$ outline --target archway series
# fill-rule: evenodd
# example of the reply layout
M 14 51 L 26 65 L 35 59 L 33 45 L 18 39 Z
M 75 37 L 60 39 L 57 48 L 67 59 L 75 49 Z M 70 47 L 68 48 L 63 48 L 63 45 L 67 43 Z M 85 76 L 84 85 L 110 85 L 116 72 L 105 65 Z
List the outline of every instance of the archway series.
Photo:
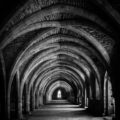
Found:
M 100 116 L 111 116 L 117 119 L 117 100 L 120 98 L 115 89 L 119 89 L 116 77 L 119 76 L 118 69 L 114 68 L 119 64 L 119 56 L 116 55 L 119 51 L 119 35 L 117 31 L 119 28 L 117 25 L 116 17 L 112 13 L 117 11 L 108 7 L 111 4 L 106 1 L 106 6 L 100 3 L 101 0 L 97 0 L 95 4 L 92 0 L 28 0 L 25 4 L 20 7 L 4 26 L 0 33 L 0 54 L 1 62 L 0 60 L 1 86 L 1 95 L 2 95 L 0 103 L 0 113 L 7 117 L 6 119 L 12 120 L 17 118 L 22 119 L 25 114 L 29 114 L 30 112 L 40 108 L 42 106 L 50 104 L 63 99 L 68 101 L 73 104 L 78 104 L 82 108 L 86 108 L 91 115 Z M 116 26 L 109 24 L 113 22 Z M 102 5 L 105 9 L 100 9 Z M 111 14 L 107 12 L 111 9 Z M 104 15 L 100 14 L 105 11 Z M 107 13 L 108 18 L 105 17 Z M 5 110 L 2 110 L 3 106 Z

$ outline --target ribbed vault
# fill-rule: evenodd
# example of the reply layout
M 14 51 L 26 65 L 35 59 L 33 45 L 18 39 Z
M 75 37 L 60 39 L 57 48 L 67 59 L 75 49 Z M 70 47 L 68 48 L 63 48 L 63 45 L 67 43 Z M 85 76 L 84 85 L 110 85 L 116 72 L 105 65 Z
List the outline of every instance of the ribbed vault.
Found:
M 90 99 L 101 100 L 103 96 L 104 73 L 109 70 L 113 49 L 115 42 L 112 37 L 112 29 L 109 24 L 101 18 L 95 14 L 92 10 L 92 6 L 89 5 L 90 0 L 46 0 L 30 0 L 24 6 L 19 9 L 17 13 L 10 19 L 1 32 L 1 36 L 2 40 L 0 45 L 0 49 L 3 56 L 6 71 L 4 71 L 9 77 L 5 79 L 8 81 L 7 98 L 8 96 L 8 112 L 10 112 L 10 107 L 11 87 L 14 81 L 16 75 L 20 86 L 18 89 L 19 97 L 19 111 L 22 115 L 22 110 L 24 94 L 24 89 L 27 89 L 26 105 L 29 112 L 29 105 L 32 93 L 33 101 L 33 107 L 45 104 L 43 103 L 44 99 L 49 102 L 52 98 L 52 95 L 56 88 L 63 87 L 78 103 L 81 98 L 83 105 L 85 100 L 85 96 Z M 92 11 L 88 11 L 88 7 Z

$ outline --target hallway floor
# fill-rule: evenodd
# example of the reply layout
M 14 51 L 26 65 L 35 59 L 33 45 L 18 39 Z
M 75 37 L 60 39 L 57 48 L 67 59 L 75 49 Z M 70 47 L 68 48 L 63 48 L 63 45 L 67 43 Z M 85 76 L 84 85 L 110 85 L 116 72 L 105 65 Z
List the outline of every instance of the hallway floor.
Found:
M 29 115 L 26 120 L 112 120 L 112 118 L 110 117 L 95 117 L 90 115 L 85 111 L 87 110 L 83 108 L 79 108 L 79 105 L 75 105 L 66 103 L 67 104 L 55 104 L 57 105 L 53 104 L 55 105 L 52 104 L 46 105 L 37 110 L 36 110 Z

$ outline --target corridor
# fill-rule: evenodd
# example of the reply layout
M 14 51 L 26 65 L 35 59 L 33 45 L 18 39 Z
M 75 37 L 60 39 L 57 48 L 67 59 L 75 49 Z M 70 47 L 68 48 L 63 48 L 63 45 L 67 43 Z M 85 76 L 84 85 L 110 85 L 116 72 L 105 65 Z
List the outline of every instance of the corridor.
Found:
M 111 3 L 106 0 L 14 0 L 23 2 L 23 4 L 18 3 L 18 8 L 12 7 L 10 8 L 16 8 L 8 18 L 6 14 L 6 22 L 0 30 L 0 115 L 4 116 L 4 120 L 77 120 L 112 120 L 112 118 L 118 120 L 116 116 L 119 116 L 120 92 L 119 78 L 120 76 L 120 33 L 119 35 L 120 27 L 120 15 L 115 13 L 115 9 L 112 8 Z
M 112 120 L 112 117 L 95 117 L 91 115 L 88 113 L 87 112 L 86 108 L 80 108 L 80 105 L 78 105 L 72 104 L 64 100 L 60 100 L 59 103 L 57 101 L 53 101 L 56 103 L 51 103 L 40 108 L 31 113 L 28 117 L 25 118 L 25 120 Z

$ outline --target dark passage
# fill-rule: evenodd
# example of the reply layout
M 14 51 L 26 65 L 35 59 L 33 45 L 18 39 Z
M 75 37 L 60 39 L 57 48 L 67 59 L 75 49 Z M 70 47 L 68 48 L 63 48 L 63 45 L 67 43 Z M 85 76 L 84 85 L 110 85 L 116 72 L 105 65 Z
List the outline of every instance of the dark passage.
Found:
M 31 116 L 28 116 L 26 120 L 112 120 L 112 117 L 97 117 L 93 116 L 88 113 L 86 108 L 80 108 L 80 106 L 79 105 L 71 104 L 67 101 L 65 100 L 60 100 L 56 101 L 52 101 L 54 102 L 48 104 L 48 105 L 43 106 L 37 110 L 36 110 L 29 115 Z
M 119 120 L 120 98 L 120 32 L 120 0 L 7 0 L 0 0 L 0 12 L 4 14 L 0 16 L 0 118 L 4 117 L 3 120 Z

